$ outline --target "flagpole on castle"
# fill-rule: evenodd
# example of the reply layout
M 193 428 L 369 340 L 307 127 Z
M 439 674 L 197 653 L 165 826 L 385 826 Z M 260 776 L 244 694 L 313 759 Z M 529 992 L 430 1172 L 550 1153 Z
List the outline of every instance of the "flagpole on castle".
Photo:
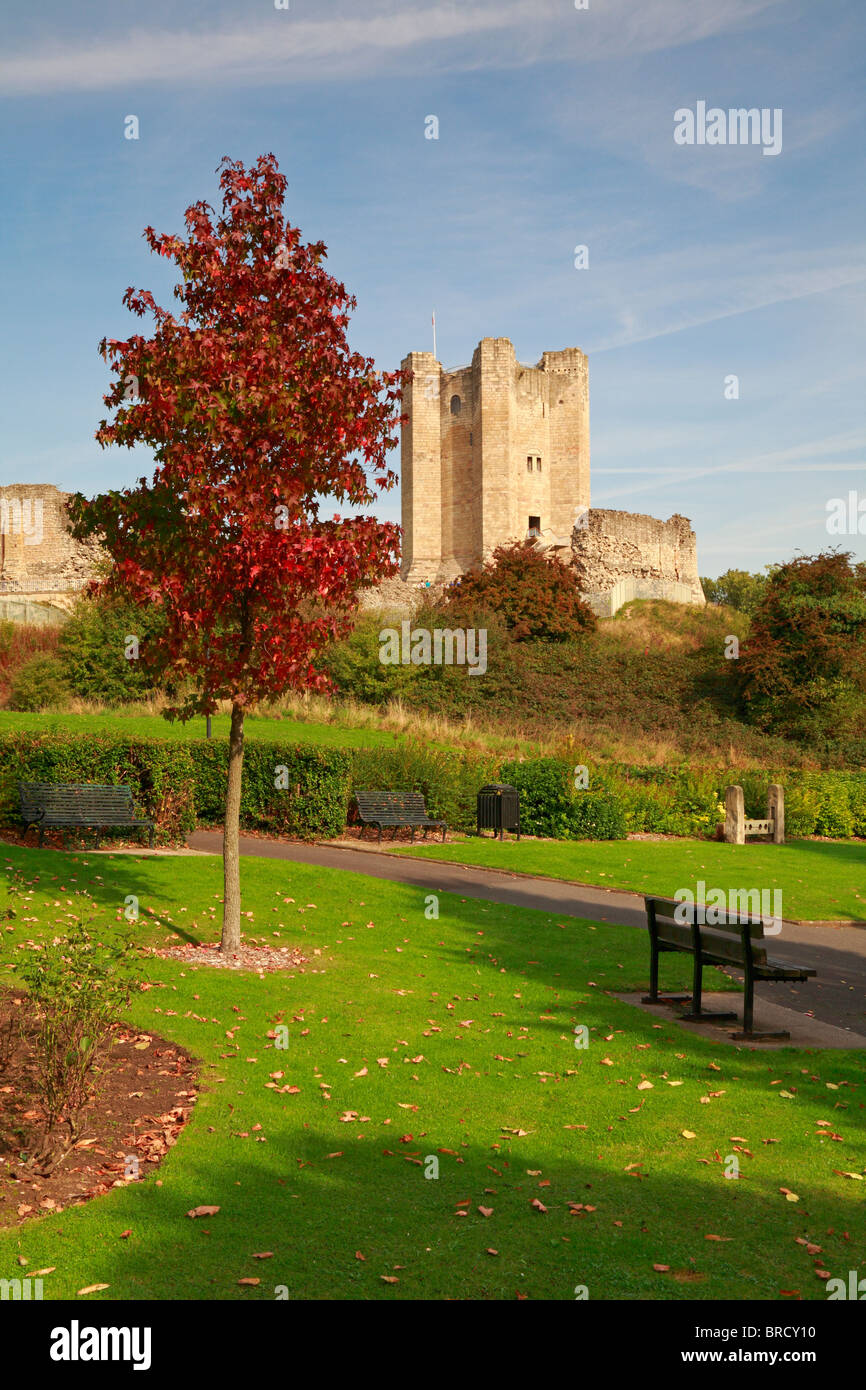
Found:
M 433 355 L 435 359 L 437 355 L 436 338 L 436 326 L 435 309 L 432 315 L 433 346 Z

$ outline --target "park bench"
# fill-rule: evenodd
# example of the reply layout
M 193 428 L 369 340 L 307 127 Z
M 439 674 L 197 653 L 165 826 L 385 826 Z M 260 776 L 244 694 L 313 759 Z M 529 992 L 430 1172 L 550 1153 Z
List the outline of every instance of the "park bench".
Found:
M 395 836 L 398 828 L 411 828 L 413 841 L 415 829 L 423 828 L 425 839 L 429 828 L 441 828 L 444 842 L 447 829 L 447 822 L 428 817 L 423 796 L 417 793 L 407 792 L 363 791 L 354 792 L 361 824 L 378 827 L 378 841 L 381 842 L 383 826 L 393 826 Z
M 801 982 L 815 975 L 815 970 L 787 965 L 767 956 L 763 917 L 724 911 L 713 912 L 720 920 L 709 924 L 699 919 L 707 912 L 701 905 L 678 903 L 673 900 L 644 897 L 651 948 L 650 993 L 643 1000 L 647 1003 L 682 1002 L 690 996 L 669 996 L 663 1000 L 658 991 L 659 957 L 664 952 L 682 952 L 694 957 L 693 986 L 690 1011 L 680 1016 L 687 1021 L 736 1019 L 736 1013 L 709 1012 L 702 1008 L 702 972 L 704 964 L 742 968 L 745 977 L 742 1031 L 730 1036 L 740 1039 L 789 1038 L 788 1032 L 755 1032 L 753 1027 L 754 987 L 756 981 L 779 982 Z
M 21 818 L 25 825 L 25 835 L 32 826 L 38 828 L 40 846 L 47 828 L 62 828 L 65 840 L 67 830 L 91 828 L 95 830 L 95 842 L 98 846 L 100 829 L 127 827 L 149 830 L 149 845 L 153 845 L 155 825 L 152 820 L 135 817 L 131 790 L 127 786 L 117 785 L 22 783 L 19 784 Z

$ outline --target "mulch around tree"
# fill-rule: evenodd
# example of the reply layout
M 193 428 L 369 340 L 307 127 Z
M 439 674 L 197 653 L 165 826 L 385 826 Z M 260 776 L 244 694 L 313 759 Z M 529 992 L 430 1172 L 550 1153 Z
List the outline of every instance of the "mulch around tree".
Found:
M 32 1041 L 17 1038 L 7 1059 L 0 1055 L 0 1226 L 20 1224 L 29 1219 L 76 1205 L 145 1176 L 155 1169 L 177 1140 L 195 1104 L 197 1063 L 184 1049 L 152 1033 L 138 1033 L 123 1025 L 115 1027 L 113 1044 L 103 1066 L 96 1095 L 82 1118 L 77 1142 L 49 1174 L 41 1174 L 28 1167 L 21 1158 L 40 1140 L 42 1114 L 34 1086 L 37 1061 Z M 0 993 L 0 1030 L 21 1009 L 22 992 L 10 991 Z
M 148 954 L 158 957 L 196 966 L 206 966 L 212 968 L 256 971 L 259 975 L 278 971 L 293 970 L 303 974 L 308 961 L 301 951 L 295 948 L 279 948 L 241 944 L 236 952 L 222 952 L 216 944 L 201 943 L 148 949 Z

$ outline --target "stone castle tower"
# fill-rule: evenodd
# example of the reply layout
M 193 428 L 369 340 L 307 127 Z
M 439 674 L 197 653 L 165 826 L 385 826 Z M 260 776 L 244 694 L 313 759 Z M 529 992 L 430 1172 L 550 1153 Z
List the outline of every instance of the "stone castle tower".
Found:
M 401 366 L 414 374 L 403 396 L 403 409 L 409 418 L 402 435 L 401 471 L 403 541 L 403 578 L 412 584 L 449 580 L 487 558 L 497 545 L 523 539 L 533 532 L 546 542 L 569 545 L 576 520 L 589 506 L 590 475 L 588 365 L 586 355 L 576 348 L 544 353 L 536 367 L 520 365 L 509 338 L 484 338 L 476 348 L 471 365 L 448 372 L 430 352 L 411 352 Z

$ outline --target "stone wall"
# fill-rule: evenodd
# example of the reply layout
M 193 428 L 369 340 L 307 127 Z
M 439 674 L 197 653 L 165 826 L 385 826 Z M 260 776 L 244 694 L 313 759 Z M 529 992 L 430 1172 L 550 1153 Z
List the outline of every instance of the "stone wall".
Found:
M 696 537 L 687 518 L 676 514 L 664 522 L 646 515 L 605 509 L 590 509 L 572 533 L 572 561 L 582 592 L 593 597 L 607 594 L 623 581 L 634 580 L 632 598 L 663 598 L 703 605 L 705 600 L 698 575 Z
M 91 577 L 99 549 L 94 543 L 82 544 L 74 540 L 68 530 L 67 503 L 70 495 L 51 485 L 33 484 L 14 484 L 0 487 L 0 592 L 6 595 L 26 595 L 32 601 L 56 602 L 58 606 L 68 607 L 75 592 L 83 587 Z

